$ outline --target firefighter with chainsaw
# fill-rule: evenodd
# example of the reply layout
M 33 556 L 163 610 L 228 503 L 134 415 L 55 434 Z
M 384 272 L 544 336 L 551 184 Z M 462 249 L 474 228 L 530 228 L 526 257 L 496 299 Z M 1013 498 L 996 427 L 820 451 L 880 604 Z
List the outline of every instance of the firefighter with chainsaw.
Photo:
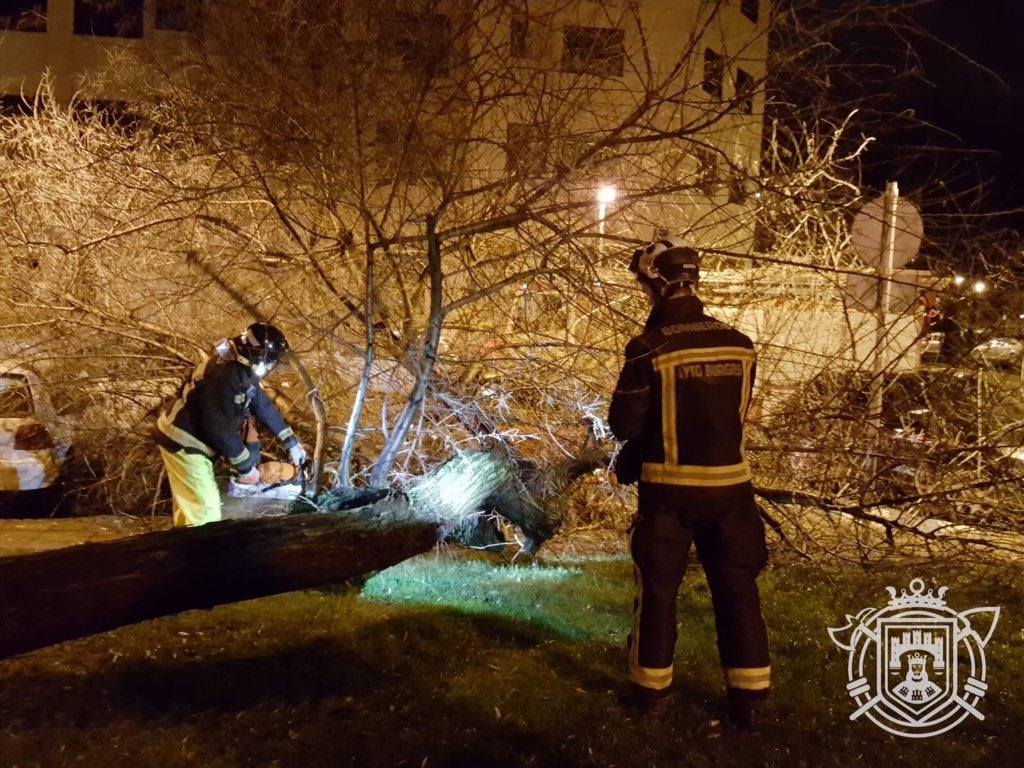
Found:
M 288 351 L 288 342 L 280 330 L 268 323 L 254 323 L 238 336 L 218 343 L 215 355 L 200 363 L 171 406 L 158 416 L 155 434 L 172 493 L 174 526 L 178 527 L 200 525 L 221 520 L 221 495 L 214 476 L 213 462 L 219 455 L 228 460 L 237 474 L 236 482 L 244 484 L 260 483 L 260 449 L 252 420 L 262 423 L 283 445 L 294 465 L 302 467 L 308 458 L 300 442 L 260 385 L 260 381 L 283 360 Z
M 756 580 L 767 559 L 764 529 L 755 504 L 749 466 L 744 456 L 744 424 L 752 393 L 757 358 L 750 339 L 732 327 L 704 314 L 702 303 L 695 294 L 699 278 L 699 252 L 678 240 L 665 238 L 634 252 L 630 268 L 653 306 L 643 332 L 626 344 L 625 361 L 610 404 L 609 423 L 614 435 L 625 444 L 614 470 L 621 483 L 638 482 L 638 509 L 632 528 L 631 547 L 636 579 L 635 616 L 628 642 L 629 703 L 649 717 L 664 714 L 671 705 L 676 627 L 676 599 L 694 543 L 710 587 L 726 690 L 726 715 L 708 724 L 716 730 L 753 731 L 770 685 L 769 649 Z

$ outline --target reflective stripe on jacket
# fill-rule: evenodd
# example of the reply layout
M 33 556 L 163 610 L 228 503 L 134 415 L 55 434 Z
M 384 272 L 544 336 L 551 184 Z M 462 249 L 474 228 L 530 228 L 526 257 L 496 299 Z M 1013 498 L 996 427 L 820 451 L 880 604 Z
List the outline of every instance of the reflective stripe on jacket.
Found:
M 247 447 L 241 434 L 241 428 L 250 414 L 263 424 L 288 448 L 299 442 L 279 412 L 259 385 L 259 378 L 253 374 L 250 368 L 229 357 L 212 357 L 201 363 L 183 387 L 180 395 L 168 410 L 160 414 L 157 421 L 158 441 L 173 450 L 183 450 L 204 455 L 212 459 L 219 455 L 230 461 L 241 474 L 248 472 L 260 460 Z
M 619 440 L 639 440 L 642 459 L 641 482 L 696 490 L 730 487 L 750 482 L 751 474 L 745 457 L 743 423 L 750 400 L 756 369 L 756 357 L 751 339 L 735 329 L 704 314 L 702 302 L 692 295 L 664 301 L 653 310 L 643 333 L 626 344 L 626 360 L 613 394 L 609 416 L 610 427 Z

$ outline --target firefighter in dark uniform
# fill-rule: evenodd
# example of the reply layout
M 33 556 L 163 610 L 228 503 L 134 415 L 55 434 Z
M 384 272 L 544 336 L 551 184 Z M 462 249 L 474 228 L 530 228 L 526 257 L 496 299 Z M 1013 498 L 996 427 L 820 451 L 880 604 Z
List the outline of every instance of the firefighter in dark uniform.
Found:
M 764 529 L 755 505 L 750 470 L 744 455 L 744 422 L 751 398 L 757 359 L 750 339 L 735 329 L 704 314 L 702 303 L 694 294 L 699 278 L 699 253 L 680 241 L 668 239 L 650 244 L 634 253 L 631 268 L 653 305 L 643 333 L 629 342 L 610 408 L 609 425 L 618 439 L 626 442 L 614 470 L 621 483 L 639 482 L 639 502 L 630 542 L 636 577 L 635 617 L 628 642 L 631 702 L 648 715 L 660 715 L 670 706 L 676 627 L 676 599 L 694 543 L 710 586 L 726 689 L 726 727 L 751 731 L 770 686 L 769 649 L 756 580 L 767 559 Z
M 300 467 L 307 459 L 305 449 L 260 385 L 260 381 L 281 361 L 288 351 L 288 343 L 281 331 L 268 323 L 254 323 L 237 337 L 221 342 L 217 347 L 216 354 L 200 363 L 174 403 L 158 417 L 155 435 L 167 473 L 172 495 L 174 526 L 200 525 L 221 520 L 221 497 L 214 478 L 213 461 L 219 456 L 226 458 L 238 474 L 238 482 L 259 483 L 259 443 L 255 442 L 250 420 L 254 418 L 274 434 L 289 452 L 292 463 Z

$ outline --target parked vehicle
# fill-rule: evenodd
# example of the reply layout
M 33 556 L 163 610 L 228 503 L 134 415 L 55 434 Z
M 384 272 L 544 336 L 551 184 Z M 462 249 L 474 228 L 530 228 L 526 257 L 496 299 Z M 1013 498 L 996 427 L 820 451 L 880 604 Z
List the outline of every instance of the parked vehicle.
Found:
M 762 427 L 752 432 L 752 454 L 768 471 L 787 475 L 781 481 L 800 491 L 831 499 L 902 499 L 938 495 L 967 488 L 1021 494 L 1024 471 L 1024 393 L 1019 376 L 996 370 L 937 366 L 879 377 L 881 408 L 877 414 L 870 412 L 871 375 L 857 371 L 825 371 L 810 381 L 765 419 Z
M 1024 354 L 1024 342 L 1014 338 L 993 338 L 979 344 L 972 349 L 970 354 L 972 358 L 981 363 L 997 366 L 1007 366 L 1017 368 L 1021 365 Z
M 934 363 L 941 361 L 942 349 L 945 337 L 945 333 L 940 331 L 933 331 L 923 335 L 918 342 L 920 355 L 920 359 L 922 363 Z
M 28 369 L 8 367 L 0 369 L 0 512 L 6 515 L 39 516 L 52 513 L 59 502 L 62 492 L 61 481 L 71 445 L 57 421 L 55 413 L 40 379 Z

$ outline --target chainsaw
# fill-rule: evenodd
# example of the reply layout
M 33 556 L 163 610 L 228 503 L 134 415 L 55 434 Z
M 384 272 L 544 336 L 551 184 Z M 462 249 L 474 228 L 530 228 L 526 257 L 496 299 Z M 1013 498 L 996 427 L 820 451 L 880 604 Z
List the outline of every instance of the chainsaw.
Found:
M 228 482 L 227 496 L 234 498 L 258 497 L 262 498 L 292 500 L 303 494 L 311 479 L 311 463 L 307 462 L 300 466 L 278 461 L 267 461 L 256 466 L 260 476 L 259 482 L 251 483 L 240 483 L 234 476 Z

